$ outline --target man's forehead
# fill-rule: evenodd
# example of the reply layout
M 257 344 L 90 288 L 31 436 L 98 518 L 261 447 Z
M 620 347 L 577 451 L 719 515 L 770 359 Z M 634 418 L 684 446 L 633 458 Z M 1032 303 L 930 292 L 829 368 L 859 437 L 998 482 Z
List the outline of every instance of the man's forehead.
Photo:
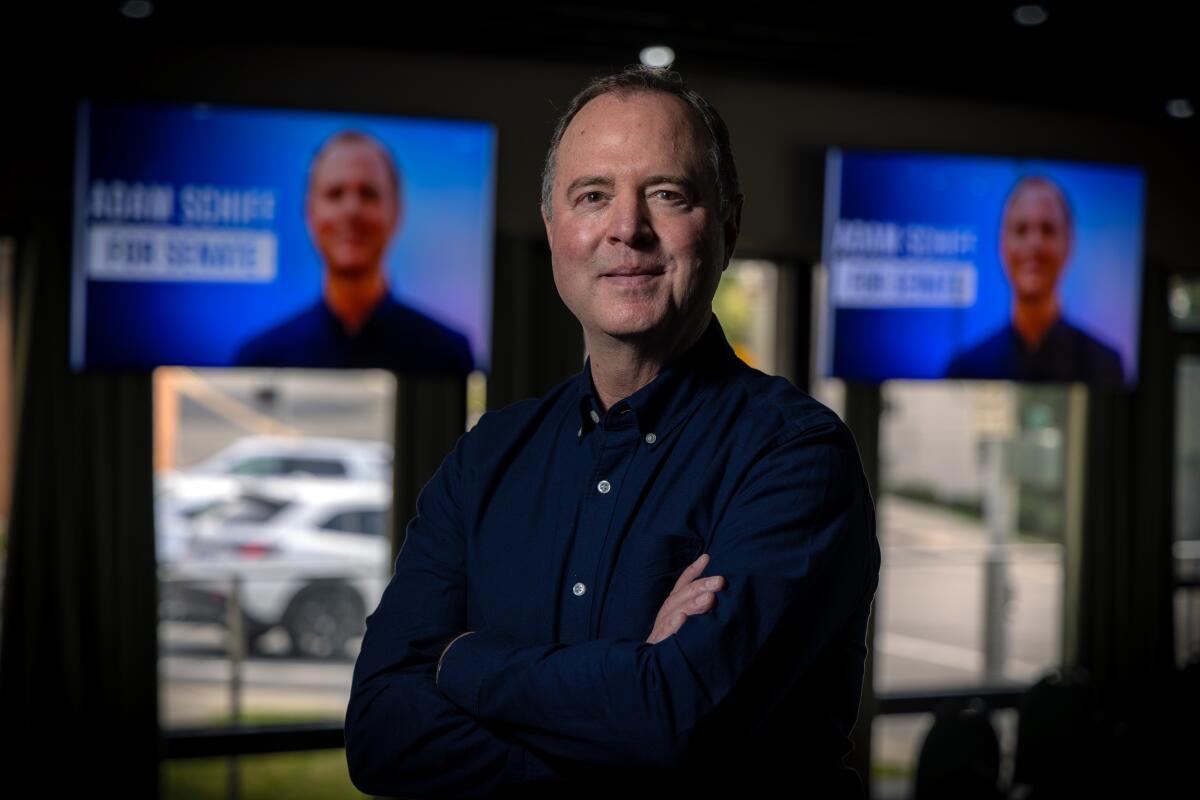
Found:
M 669 94 L 655 91 L 641 91 L 626 94 L 607 93 L 591 100 L 581 108 L 564 132 L 564 143 L 568 146 L 601 131 L 608 131 L 610 125 L 619 125 L 622 131 L 632 136 L 662 134 L 691 138 L 698 143 L 702 142 L 704 135 L 692 109 L 682 100 Z
M 311 175 L 314 182 L 325 177 L 330 170 L 330 165 L 370 164 L 375 178 L 382 182 L 389 182 L 389 171 L 386 157 L 377 146 L 367 140 L 350 140 L 332 142 L 319 152 L 312 166 Z
M 667 93 L 649 90 L 625 93 L 607 93 L 594 98 L 583 106 L 564 131 L 560 154 L 566 156 L 572 171 L 591 172 L 592 164 L 609 153 L 627 155 L 621 148 L 644 141 L 648 144 L 669 143 L 672 155 L 690 156 L 696 160 L 695 168 L 704 170 L 707 166 L 702 157 L 706 147 L 706 133 L 694 110 L 681 99 Z M 560 173 L 558 177 L 569 182 L 572 178 Z
M 1013 191 L 1006 205 L 1005 216 L 1012 217 L 1020 206 L 1022 211 L 1041 210 L 1047 206 L 1053 207 L 1057 213 L 1065 222 L 1068 217 L 1065 200 L 1061 192 L 1051 184 L 1041 181 L 1033 181 L 1017 186 Z

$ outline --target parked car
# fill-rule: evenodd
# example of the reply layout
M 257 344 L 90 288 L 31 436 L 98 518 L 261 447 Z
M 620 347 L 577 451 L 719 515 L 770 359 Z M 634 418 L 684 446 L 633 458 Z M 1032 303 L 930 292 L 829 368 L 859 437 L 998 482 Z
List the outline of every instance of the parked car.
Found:
M 374 481 L 391 484 L 393 449 L 383 442 L 340 438 L 249 436 L 240 439 L 201 462 L 182 469 L 165 471 L 156 476 L 156 542 L 159 563 L 170 563 L 186 556 L 191 521 L 216 505 L 227 503 L 258 485 L 279 478 L 323 477 L 331 480 Z
M 162 614 L 170 619 L 225 621 L 233 576 L 241 577 L 240 601 L 245 637 L 251 646 L 268 631 L 281 625 L 288 635 L 295 655 L 325 658 L 345 656 L 348 643 L 364 632 L 366 615 L 377 605 L 390 572 L 389 516 L 391 497 L 389 482 L 318 479 L 274 478 L 261 480 L 232 498 L 211 505 L 191 521 L 191 531 L 184 557 L 162 566 L 165 601 Z
M 393 455 L 391 447 L 383 442 L 340 438 L 312 437 L 251 436 L 242 438 L 215 454 L 185 470 L 189 476 L 216 475 L 264 476 L 304 476 L 358 480 L 391 481 Z

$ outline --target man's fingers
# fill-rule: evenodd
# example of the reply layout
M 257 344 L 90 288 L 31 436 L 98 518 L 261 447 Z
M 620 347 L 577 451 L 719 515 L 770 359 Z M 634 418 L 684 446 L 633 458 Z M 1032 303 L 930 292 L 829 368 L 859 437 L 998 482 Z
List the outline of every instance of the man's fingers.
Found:
M 712 604 L 715 597 L 715 592 L 723 588 L 725 584 L 723 576 L 711 576 L 695 580 L 689 584 L 673 592 L 664 602 L 661 611 L 668 619 L 674 619 L 680 610 L 685 615 L 701 613 L 705 613 Z
M 653 644 L 663 640 L 677 632 L 683 625 L 689 615 L 708 613 L 715 600 L 715 593 L 725 587 L 724 576 L 714 576 L 698 577 L 711 560 L 708 554 L 703 554 L 685 569 L 677 581 L 673 590 L 663 603 L 657 616 L 655 625 L 647 641 Z
M 707 565 L 710 558 L 709 554 L 705 553 L 699 556 L 696 560 L 686 567 L 677 580 L 673 588 L 677 590 L 689 583 L 699 575 Z

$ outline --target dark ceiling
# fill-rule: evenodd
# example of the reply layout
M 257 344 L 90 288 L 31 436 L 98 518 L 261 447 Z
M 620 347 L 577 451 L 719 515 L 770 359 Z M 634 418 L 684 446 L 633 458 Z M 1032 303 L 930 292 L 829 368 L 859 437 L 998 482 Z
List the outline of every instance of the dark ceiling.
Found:
M 1047 21 L 1035 27 L 1022 27 L 1013 20 L 1017 3 L 973 2 L 912 4 L 855 2 L 767 2 L 744 0 L 724 7 L 644 2 L 591 3 L 536 2 L 481 5 L 388 3 L 341 0 L 325 6 L 296 3 L 160 0 L 149 17 L 129 20 L 120 14 L 122 3 L 109 0 L 72 13 L 71 32 L 97 50 L 135 50 L 152 42 L 284 42 L 619 66 L 636 61 L 639 49 L 648 44 L 667 44 L 677 52 L 676 67 L 764 80 L 800 81 L 882 89 L 902 89 L 1099 112 L 1113 116 L 1180 123 L 1167 117 L 1164 104 L 1176 96 L 1200 101 L 1200 69 L 1195 68 L 1194 28 L 1184 20 L 1186 5 L 1046 3 Z M 39 24 L 51 25 L 55 10 L 41 6 Z

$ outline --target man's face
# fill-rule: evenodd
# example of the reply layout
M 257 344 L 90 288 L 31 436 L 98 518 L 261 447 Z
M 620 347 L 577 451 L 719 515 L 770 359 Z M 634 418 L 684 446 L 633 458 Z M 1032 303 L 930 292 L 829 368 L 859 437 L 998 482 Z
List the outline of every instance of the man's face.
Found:
M 311 177 L 306 207 L 306 219 L 310 235 L 328 270 L 346 275 L 379 269 L 385 252 L 398 220 L 398 200 L 382 155 L 372 145 L 362 142 L 342 142 L 329 149 L 317 164 Z
M 707 318 L 719 278 L 730 257 L 737 234 L 738 210 L 723 224 L 719 217 L 717 181 L 706 159 L 706 137 L 692 110 L 680 99 L 661 92 L 642 92 L 622 98 L 608 93 L 590 101 L 575 116 L 565 132 L 557 155 L 550 213 L 543 211 L 557 288 L 565 303 L 580 321 L 590 342 L 598 336 L 664 341 Z
M 1035 184 L 1019 190 L 1019 194 L 1010 203 L 1004 219 L 1001 240 L 1001 255 L 1009 282 L 1018 300 L 1029 301 L 1044 299 L 1054 293 L 1070 251 L 1070 233 L 1061 200 L 1050 187 Z

